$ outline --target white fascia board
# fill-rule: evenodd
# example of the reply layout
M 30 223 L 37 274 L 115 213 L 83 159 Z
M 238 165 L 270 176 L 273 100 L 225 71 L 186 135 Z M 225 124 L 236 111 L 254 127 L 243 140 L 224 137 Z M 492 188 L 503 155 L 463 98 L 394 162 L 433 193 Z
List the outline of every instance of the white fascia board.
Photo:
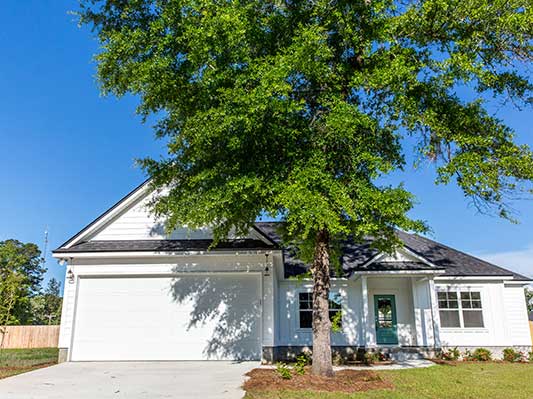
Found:
M 465 281 L 481 280 L 482 281 L 491 280 L 500 281 L 505 280 L 505 281 L 509 280 L 513 280 L 513 276 L 485 276 L 479 275 L 481 276 L 443 276 L 435 277 L 435 280 L 440 280 L 453 281 L 457 280 L 460 281 L 464 280 Z
M 421 261 L 421 262 L 426 264 L 430 266 L 436 268 L 434 269 L 439 269 L 439 266 L 429 261 L 425 258 L 419 255 L 407 248 L 408 247 L 403 246 L 402 249 L 410 255 Z
M 442 269 L 437 269 L 435 270 L 407 270 L 385 271 L 359 271 L 355 272 L 351 278 L 355 276 L 362 275 L 417 275 L 424 274 L 422 275 L 431 274 L 441 274 L 446 271 Z
M 505 281 L 504 284 L 507 285 L 519 285 L 527 286 L 533 283 L 533 280 L 513 280 L 509 281 Z
M 118 258 L 169 257 L 205 256 L 217 256 L 221 255 L 226 256 L 252 256 L 268 254 L 280 251 L 265 250 L 245 251 L 187 251 L 173 252 L 151 251 L 112 252 L 80 252 L 70 253 L 66 252 L 62 253 L 53 253 L 53 257 L 57 259 L 91 258 Z

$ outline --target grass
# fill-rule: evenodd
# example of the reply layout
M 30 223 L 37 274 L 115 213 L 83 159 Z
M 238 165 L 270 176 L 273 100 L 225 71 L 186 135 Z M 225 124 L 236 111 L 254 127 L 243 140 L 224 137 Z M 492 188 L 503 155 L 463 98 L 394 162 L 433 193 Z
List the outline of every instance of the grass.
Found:
M 486 399 L 520 399 L 533 398 L 533 364 L 485 363 L 463 363 L 455 366 L 449 365 L 439 365 L 424 369 L 416 369 L 393 371 L 383 371 L 378 374 L 391 382 L 396 387 L 392 390 L 377 390 L 350 394 L 340 393 L 280 391 L 252 391 L 247 393 L 244 399 L 386 399 Z
M 0 379 L 51 365 L 57 363 L 58 352 L 58 348 L 41 348 L 37 349 L 6 349 L 0 350 Z

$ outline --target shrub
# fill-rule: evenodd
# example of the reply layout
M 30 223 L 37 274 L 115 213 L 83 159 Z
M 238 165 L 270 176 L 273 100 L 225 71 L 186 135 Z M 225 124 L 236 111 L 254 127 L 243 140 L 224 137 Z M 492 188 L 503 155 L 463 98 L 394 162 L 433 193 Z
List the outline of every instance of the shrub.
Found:
M 292 376 L 291 372 L 289 368 L 285 363 L 280 362 L 276 364 L 276 371 L 280 376 L 282 378 L 287 380 L 292 378 Z
M 484 361 L 488 361 L 492 360 L 492 355 L 491 351 L 485 348 L 478 348 L 474 350 L 474 351 L 470 356 L 469 360 Z
M 374 363 L 380 360 L 379 353 L 374 351 L 366 351 L 364 355 L 364 362 L 369 365 Z
M 528 360 L 529 362 L 533 362 L 533 351 L 532 351 L 528 353 Z
M 440 359 L 450 361 L 456 361 L 460 359 L 461 355 L 460 350 L 456 347 L 451 349 L 446 350 L 442 350 L 439 356 Z
M 507 361 L 508 362 L 521 362 L 524 356 L 523 352 L 517 351 L 513 348 L 505 348 L 503 351 L 503 360 Z
M 305 367 L 310 364 L 310 359 L 307 354 L 302 354 L 297 357 L 297 360 L 294 366 L 295 372 L 299 375 L 304 375 L 305 373 Z

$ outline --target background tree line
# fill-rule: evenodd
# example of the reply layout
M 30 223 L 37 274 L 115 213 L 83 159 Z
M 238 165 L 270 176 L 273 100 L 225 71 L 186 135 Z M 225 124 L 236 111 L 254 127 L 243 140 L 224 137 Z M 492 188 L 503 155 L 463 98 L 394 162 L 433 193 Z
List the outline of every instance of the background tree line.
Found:
M 37 245 L 32 243 L 23 243 L 14 239 L 0 241 L 0 326 L 15 325 L 50 325 L 59 324 L 60 320 L 62 300 L 60 292 L 61 284 L 56 279 L 52 279 L 43 287 L 43 278 L 46 270 L 41 252 Z

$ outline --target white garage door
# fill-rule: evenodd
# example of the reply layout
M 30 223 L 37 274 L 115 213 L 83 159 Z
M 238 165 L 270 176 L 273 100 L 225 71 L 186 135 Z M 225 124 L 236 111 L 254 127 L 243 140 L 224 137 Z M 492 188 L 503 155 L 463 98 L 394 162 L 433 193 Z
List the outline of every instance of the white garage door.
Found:
M 106 360 L 254 360 L 261 358 L 260 326 L 261 309 L 260 294 L 260 279 L 258 275 L 248 274 L 198 274 L 193 275 L 170 277 L 143 277 L 81 278 L 79 282 L 71 360 L 75 361 Z

